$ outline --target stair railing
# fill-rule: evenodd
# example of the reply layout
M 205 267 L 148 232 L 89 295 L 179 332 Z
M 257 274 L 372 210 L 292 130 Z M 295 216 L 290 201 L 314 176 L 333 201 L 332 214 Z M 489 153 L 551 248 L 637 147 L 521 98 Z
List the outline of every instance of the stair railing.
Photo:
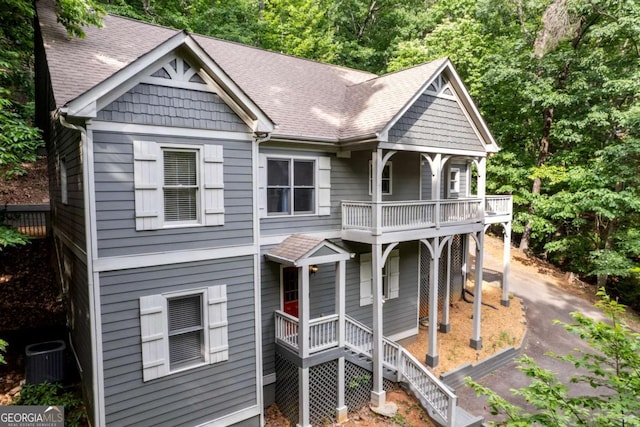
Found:
M 442 418 L 447 426 L 453 426 L 457 401 L 456 395 L 412 355 L 400 345 L 386 338 L 383 338 L 383 363 L 388 367 L 397 372 L 397 381 L 409 383 L 412 387 L 413 392 L 434 410 L 437 415 Z M 373 331 L 369 328 L 351 317 L 346 316 L 346 347 L 372 358 Z

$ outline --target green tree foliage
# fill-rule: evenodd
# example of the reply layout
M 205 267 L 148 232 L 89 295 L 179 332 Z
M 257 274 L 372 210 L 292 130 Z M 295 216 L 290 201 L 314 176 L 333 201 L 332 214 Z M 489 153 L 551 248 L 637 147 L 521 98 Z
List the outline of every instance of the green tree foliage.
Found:
M 7 178 L 24 173 L 21 163 L 35 160 L 36 149 L 42 145 L 39 131 L 32 126 L 34 89 L 33 80 L 33 19 L 34 13 L 31 1 L 21 0 L 4 0 L 0 5 L 0 172 Z M 103 8 L 89 0 L 57 0 L 58 19 L 71 35 L 82 37 L 84 33 L 82 27 L 86 25 L 99 25 Z
M 561 323 L 567 331 L 580 337 L 592 350 L 575 354 L 564 355 L 550 354 L 556 358 L 565 362 L 578 372 L 570 379 L 570 383 L 585 383 L 595 390 L 591 394 L 577 396 L 569 391 L 569 386 L 559 381 L 553 372 L 541 368 L 530 358 L 525 356 L 520 359 L 520 368 L 531 380 L 530 385 L 513 391 L 515 395 L 520 396 L 536 410 L 532 413 L 518 406 L 511 404 L 491 390 L 468 379 L 467 383 L 480 395 L 486 396 L 493 415 L 503 414 L 503 420 L 494 424 L 501 426 L 628 426 L 640 426 L 640 401 L 636 398 L 640 392 L 640 334 L 634 332 L 620 322 L 620 317 L 624 312 L 624 306 L 618 303 L 601 290 L 598 294 L 602 299 L 595 305 L 603 310 L 609 321 L 597 321 L 578 312 L 571 313 L 575 323 L 569 324 Z
M 1 339 L 0 340 L 0 364 L 6 364 L 6 361 L 3 354 L 6 350 L 7 345 L 8 346 L 7 342 Z

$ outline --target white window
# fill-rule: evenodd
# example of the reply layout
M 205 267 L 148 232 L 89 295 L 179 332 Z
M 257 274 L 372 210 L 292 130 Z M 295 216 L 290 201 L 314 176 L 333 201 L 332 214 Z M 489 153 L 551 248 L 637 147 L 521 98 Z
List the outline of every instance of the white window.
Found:
M 68 182 L 67 169 L 66 158 L 62 157 L 60 160 L 60 179 L 61 199 L 62 204 L 68 204 Z
M 315 212 L 315 160 L 269 158 L 267 162 L 267 214 L 293 215 L 300 214 L 310 214 Z
M 392 162 L 388 161 L 385 165 L 382 172 L 381 182 L 382 190 L 382 195 L 392 195 Z M 369 161 L 369 195 L 373 195 L 373 172 L 372 161 Z
M 143 370 L 143 380 L 147 381 L 176 372 L 208 364 L 216 363 L 228 360 L 228 338 L 226 285 L 220 285 L 187 292 L 145 296 L 140 298 L 140 316 Z
M 460 191 L 460 169 L 458 168 L 451 168 L 449 171 L 449 193 L 459 193 Z
M 330 215 L 331 202 L 330 197 L 330 159 L 326 157 L 304 157 L 268 156 L 263 154 L 260 158 L 260 199 L 259 208 L 261 216 L 326 215 Z
M 135 216 L 136 215 L 136 230 L 149 230 L 167 227 L 201 225 L 224 225 L 224 204 L 223 147 L 214 145 L 192 145 L 162 144 L 151 141 L 134 141 Z
M 200 188 L 198 168 L 198 150 L 185 150 L 163 149 L 163 182 L 164 222 L 187 223 L 197 223 L 199 210 L 199 192 Z
M 395 249 L 390 253 L 382 270 L 382 279 L 383 297 L 385 300 L 399 297 L 399 250 Z M 360 254 L 360 306 L 368 305 L 373 303 L 373 289 L 372 270 L 371 253 Z

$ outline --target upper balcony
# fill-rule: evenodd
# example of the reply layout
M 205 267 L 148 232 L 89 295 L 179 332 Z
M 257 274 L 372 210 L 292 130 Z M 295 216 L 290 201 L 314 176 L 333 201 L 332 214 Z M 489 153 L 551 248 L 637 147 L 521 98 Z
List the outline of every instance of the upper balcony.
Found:
M 369 201 L 342 201 L 342 227 L 344 238 L 360 240 L 357 236 L 380 236 L 384 234 L 431 229 L 440 229 L 468 224 L 489 224 L 510 221 L 512 214 L 512 196 L 485 196 L 483 207 L 483 198 L 448 199 L 440 200 L 385 202 L 376 203 Z M 379 221 L 375 220 L 379 215 Z M 377 228 L 376 223 L 380 224 Z

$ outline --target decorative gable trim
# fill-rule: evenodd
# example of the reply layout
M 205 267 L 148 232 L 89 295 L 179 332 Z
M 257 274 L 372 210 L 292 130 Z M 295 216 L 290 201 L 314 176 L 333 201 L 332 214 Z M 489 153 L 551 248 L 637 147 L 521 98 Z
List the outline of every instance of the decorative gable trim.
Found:
M 396 114 L 385 126 L 378 134 L 379 141 L 386 142 L 389 140 L 389 132 L 393 127 L 407 112 L 424 93 L 436 94 L 439 96 L 454 99 L 459 103 L 463 112 L 471 124 L 487 152 L 498 152 L 499 148 L 488 128 L 487 124 L 481 116 L 458 74 L 455 70 L 451 62 L 447 59 L 433 74 L 405 105 Z M 447 94 L 447 87 L 452 95 Z M 447 82 L 444 84 L 443 76 Z
M 191 89 L 213 91 L 255 132 L 270 133 L 276 127 L 271 120 L 226 74 L 186 32 L 180 32 L 100 83 L 68 103 L 60 110 L 71 117 L 95 118 L 98 111 L 140 82 L 181 87 Z M 194 64 L 201 63 L 199 67 Z

